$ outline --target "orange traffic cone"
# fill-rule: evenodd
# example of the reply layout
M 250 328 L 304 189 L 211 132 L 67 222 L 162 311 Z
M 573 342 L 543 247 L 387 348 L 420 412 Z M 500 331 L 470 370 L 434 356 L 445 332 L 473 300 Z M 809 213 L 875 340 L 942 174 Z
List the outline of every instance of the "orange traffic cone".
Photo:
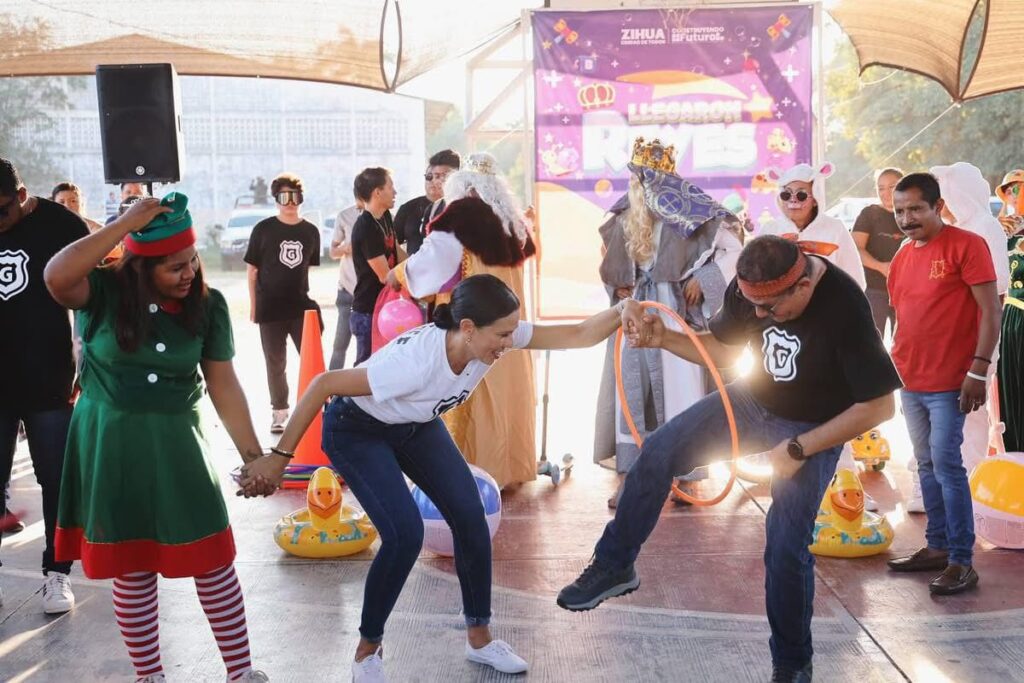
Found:
M 313 379 L 326 370 L 321 340 L 321 332 L 317 310 L 307 310 L 304 317 L 303 332 L 300 354 L 298 397 L 301 399 Z M 332 467 L 321 446 L 322 430 L 322 413 L 318 412 L 297 446 L 295 455 L 289 467 L 301 466 L 294 468 L 313 471 L 317 466 Z M 307 488 L 308 476 L 296 481 L 287 476 L 284 484 L 284 488 Z

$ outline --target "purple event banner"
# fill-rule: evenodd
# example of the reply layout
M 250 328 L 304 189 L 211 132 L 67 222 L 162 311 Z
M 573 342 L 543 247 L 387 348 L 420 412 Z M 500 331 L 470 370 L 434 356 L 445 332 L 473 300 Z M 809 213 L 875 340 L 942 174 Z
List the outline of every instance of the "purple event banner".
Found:
M 774 211 L 774 187 L 765 174 L 766 168 L 812 161 L 812 46 L 813 8 L 806 6 L 782 6 L 775 8 L 647 10 L 572 12 L 538 12 L 533 14 L 535 86 L 536 178 L 541 195 L 550 182 L 606 210 L 626 190 L 633 140 L 638 136 L 675 145 L 678 174 L 704 188 L 734 212 L 746 212 L 756 225 Z

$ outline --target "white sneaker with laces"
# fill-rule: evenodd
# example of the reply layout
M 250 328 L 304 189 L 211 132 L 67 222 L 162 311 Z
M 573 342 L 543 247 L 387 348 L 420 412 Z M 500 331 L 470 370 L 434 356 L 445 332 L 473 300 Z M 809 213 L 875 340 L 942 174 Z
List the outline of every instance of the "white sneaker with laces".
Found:
M 272 410 L 272 420 L 270 430 L 271 433 L 278 434 L 283 433 L 286 424 L 289 416 L 289 412 L 288 409 Z
M 387 679 L 384 672 L 382 656 L 382 651 L 379 647 L 374 653 L 359 661 L 353 662 L 352 667 L 352 679 L 353 683 L 387 683 Z
M 270 679 L 263 671 L 250 669 L 240 677 L 235 679 L 227 678 L 228 683 L 250 682 L 251 683 L 267 683 Z
M 43 611 L 47 614 L 61 614 L 69 611 L 75 606 L 75 598 L 71 588 L 70 580 L 67 574 L 54 571 L 49 573 L 44 581 L 42 598 L 43 602 Z
M 488 665 L 500 672 L 510 674 L 521 673 L 527 671 L 528 666 L 527 662 L 515 653 L 509 644 L 501 640 L 493 640 L 488 644 L 480 649 L 473 648 L 467 641 L 465 650 L 467 659 L 472 662 Z
M 907 512 L 912 513 L 924 513 L 925 509 L 923 501 L 920 479 L 916 470 L 913 474 L 913 488 L 911 496 L 906 505 Z

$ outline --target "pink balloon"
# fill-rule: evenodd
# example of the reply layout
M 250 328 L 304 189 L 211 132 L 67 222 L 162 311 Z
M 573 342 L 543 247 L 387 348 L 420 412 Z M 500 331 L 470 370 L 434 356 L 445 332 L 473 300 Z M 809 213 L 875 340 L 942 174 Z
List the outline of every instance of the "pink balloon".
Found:
M 405 298 L 398 298 L 383 305 L 380 310 L 377 322 L 378 330 L 385 340 L 390 341 L 401 334 L 424 323 L 422 312 L 418 305 Z

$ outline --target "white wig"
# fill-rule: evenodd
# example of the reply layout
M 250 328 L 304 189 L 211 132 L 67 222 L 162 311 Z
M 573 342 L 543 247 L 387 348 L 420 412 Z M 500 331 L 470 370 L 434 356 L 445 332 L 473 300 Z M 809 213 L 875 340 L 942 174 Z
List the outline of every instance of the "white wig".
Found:
M 524 245 L 527 239 L 527 229 L 519 203 L 509 189 L 503 177 L 497 175 L 497 161 L 490 153 L 479 152 L 470 155 L 460 170 L 449 175 L 444 186 L 444 196 L 446 203 L 474 195 L 487 203 L 500 219 L 507 235 L 513 235 Z

